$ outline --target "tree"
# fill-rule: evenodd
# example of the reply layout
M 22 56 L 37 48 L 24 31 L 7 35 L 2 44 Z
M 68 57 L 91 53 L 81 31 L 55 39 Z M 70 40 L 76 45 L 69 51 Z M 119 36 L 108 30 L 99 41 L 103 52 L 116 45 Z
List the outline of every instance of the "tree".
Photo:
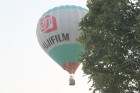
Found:
M 83 70 L 86 75 L 89 75 L 90 81 L 91 82 L 93 82 L 91 88 L 96 88 L 92 91 L 95 93 L 95 91 L 100 91 L 100 93 L 133 93 L 138 92 L 140 93 L 140 0 L 133 2 L 130 0 L 88 0 L 87 2 L 87 6 L 89 9 L 88 13 L 85 16 L 80 23 L 80 27 L 83 32 L 81 34 L 78 40 L 82 43 L 85 48 L 85 52 L 81 55 L 80 60 L 83 64 Z

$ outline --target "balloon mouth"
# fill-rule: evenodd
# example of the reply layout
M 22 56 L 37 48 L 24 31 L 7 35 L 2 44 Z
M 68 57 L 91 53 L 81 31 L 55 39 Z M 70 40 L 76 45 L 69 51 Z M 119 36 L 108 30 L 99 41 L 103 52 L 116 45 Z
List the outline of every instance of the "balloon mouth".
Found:
M 68 62 L 64 63 L 63 65 L 61 65 L 64 70 L 65 70 L 70 74 L 74 74 L 75 73 L 77 68 L 79 67 L 80 63 L 76 62 Z

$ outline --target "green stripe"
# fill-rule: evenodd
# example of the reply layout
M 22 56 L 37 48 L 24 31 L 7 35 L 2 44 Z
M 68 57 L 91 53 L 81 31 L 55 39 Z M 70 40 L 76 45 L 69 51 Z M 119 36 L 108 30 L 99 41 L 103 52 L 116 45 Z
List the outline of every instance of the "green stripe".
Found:
M 62 9 L 73 8 L 78 8 L 78 9 L 87 11 L 88 10 L 79 6 L 71 5 L 64 5 L 66 6 L 61 6 L 53 8 L 49 10 L 48 10 L 47 14 L 48 13 L 52 11 L 54 11 Z
M 84 49 L 80 44 L 66 44 L 62 45 L 52 49 L 49 53 L 49 56 L 60 65 L 61 65 L 67 62 L 78 62 L 78 59 L 81 52 L 85 50 Z
M 88 10 L 82 7 L 73 5 L 67 5 L 63 6 L 55 7 L 47 11 L 45 14 L 47 13 L 51 13 L 50 12 L 62 9 L 75 8 L 77 8 L 81 10 L 82 11 L 88 11 Z

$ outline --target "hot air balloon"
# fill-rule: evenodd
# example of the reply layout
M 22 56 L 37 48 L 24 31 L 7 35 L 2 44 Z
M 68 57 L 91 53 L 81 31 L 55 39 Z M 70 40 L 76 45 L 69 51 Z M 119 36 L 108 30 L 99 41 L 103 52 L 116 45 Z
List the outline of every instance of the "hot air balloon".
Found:
M 81 52 L 85 50 L 84 49 L 80 43 L 77 40 L 78 37 L 81 32 L 80 30 L 79 32 L 79 23 L 83 17 L 84 17 L 87 12 L 87 10 L 86 9 L 79 6 L 69 5 L 64 5 L 66 6 L 61 6 L 53 8 L 49 10 L 45 13 L 42 16 L 39 20 L 37 26 L 37 30 L 36 30 L 38 41 L 43 50 L 58 64 L 65 70 L 69 73 L 73 75 L 80 64 L 80 62 L 78 62 L 78 59 Z

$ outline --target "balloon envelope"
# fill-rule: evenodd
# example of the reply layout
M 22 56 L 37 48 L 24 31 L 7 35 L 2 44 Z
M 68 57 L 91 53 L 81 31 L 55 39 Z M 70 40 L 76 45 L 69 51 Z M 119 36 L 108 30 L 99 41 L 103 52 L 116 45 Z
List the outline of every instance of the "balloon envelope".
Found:
M 81 31 L 79 31 L 79 24 L 81 20 L 85 15 L 87 12 L 87 10 L 81 7 L 72 5 L 67 5 L 65 6 L 56 7 L 52 9 L 51 9 L 42 15 L 43 16 L 39 19 L 36 32 L 39 43 L 42 48 L 54 61 L 60 65 L 60 66 L 71 74 L 72 73 L 74 74 L 80 63 L 78 60 L 79 55 L 84 49 L 77 41 L 77 39 Z

